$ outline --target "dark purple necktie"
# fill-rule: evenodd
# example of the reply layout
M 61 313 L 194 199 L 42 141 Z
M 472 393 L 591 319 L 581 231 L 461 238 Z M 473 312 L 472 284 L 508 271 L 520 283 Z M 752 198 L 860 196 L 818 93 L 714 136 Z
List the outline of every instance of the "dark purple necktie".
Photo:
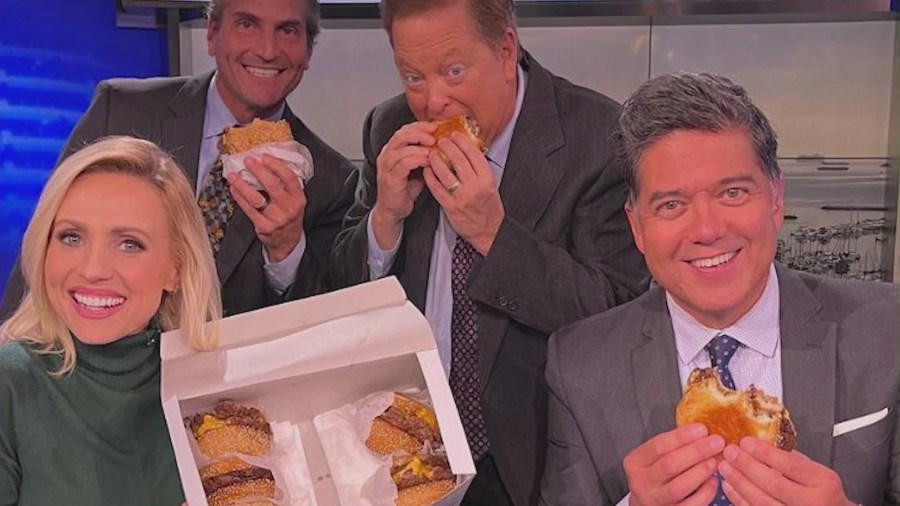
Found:
M 474 302 L 469 296 L 466 289 L 467 281 L 477 253 L 471 245 L 461 237 L 458 237 L 453 252 L 452 259 L 451 280 L 453 307 L 451 325 L 451 369 L 449 382 L 474 460 L 478 461 L 488 452 L 489 444 L 481 407 L 478 367 L 477 324 L 477 312 Z
M 710 356 L 711 366 L 717 369 L 720 378 L 723 385 L 730 389 L 736 389 L 734 380 L 730 371 L 728 365 L 741 343 L 727 335 L 723 334 L 719 334 L 712 339 L 705 347 Z M 718 488 L 715 499 L 710 504 L 710 506 L 731 506 L 732 503 L 728 500 L 722 488 L 722 482 L 721 477 L 717 475 L 718 481 Z

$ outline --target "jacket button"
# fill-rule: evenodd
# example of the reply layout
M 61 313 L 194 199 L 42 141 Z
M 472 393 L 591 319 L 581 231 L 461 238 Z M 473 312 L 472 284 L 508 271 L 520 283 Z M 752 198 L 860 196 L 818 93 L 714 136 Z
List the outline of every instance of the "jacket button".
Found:
M 518 303 L 513 301 L 508 304 L 508 309 L 512 311 L 516 311 L 518 308 Z
M 509 298 L 505 296 L 502 296 L 498 298 L 498 302 L 499 306 L 506 308 L 508 306 L 510 302 Z

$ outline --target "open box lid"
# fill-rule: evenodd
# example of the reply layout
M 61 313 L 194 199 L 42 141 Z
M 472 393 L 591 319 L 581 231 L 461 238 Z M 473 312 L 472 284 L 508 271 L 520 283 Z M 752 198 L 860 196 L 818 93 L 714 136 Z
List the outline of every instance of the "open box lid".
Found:
M 196 352 L 189 348 L 187 338 L 180 329 L 164 333 L 161 338 L 162 379 L 161 395 L 164 400 L 173 396 L 184 399 L 247 385 L 406 354 L 436 349 L 434 339 L 425 317 L 407 300 L 404 290 L 394 276 L 318 296 L 261 309 L 220 320 L 220 346 L 211 352 Z

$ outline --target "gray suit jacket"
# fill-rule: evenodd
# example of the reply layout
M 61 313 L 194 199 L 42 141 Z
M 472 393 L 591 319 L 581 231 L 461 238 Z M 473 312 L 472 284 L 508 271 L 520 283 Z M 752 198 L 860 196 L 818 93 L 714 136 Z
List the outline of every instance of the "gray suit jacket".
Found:
M 777 267 L 781 304 L 780 315 L 784 401 L 798 430 L 797 450 L 838 472 L 849 499 L 869 506 L 900 503 L 898 420 L 897 412 L 900 389 L 900 299 L 895 285 L 837 281 Z M 630 303 L 563 329 L 551 338 L 547 372 L 550 395 L 549 449 L 542 493 L 542 505 L 613 505 L 629 492 L 621 461 L 628 452 L 655 435 L 675 428 L 675 409 L 681 397 L 674 334 L 663 290 L 656 288 Z M 890 408 L 888 417 L 870 426 L 832 438 L 833 425 L 885 409 Z
M 514 131 L 500 193 L 507 214 L 489 255 L 475 264 L 467 289 L 477 305 L 482 401 L 491 448 L 500 475 L 516 504 L 535 504 L 545 454 L 547 393 L 543 376 L 548 335 L 557 328 L 631 299 L 646 288 L 649 279 L 641 256 L 635 248 L 623 210 L 625 191 L 619 167 L 612 163 L 608 139 L 619 106 L 612 100 L 550 74 L 526 54 L 521 62 L 529 77 L 521 113 Z M 346 284 L 368 280 L 366 221 L 376 199 L 375 159 L 394 132 L 414 119 L 402 94 L 381 104 L 370 113 L 364 127 L 364 149 L 367 161 L 357 190 L 357 199 L 336 242 L 334 266 L 341 281 Z M 412 302 L 424 312 L 432 246 L 439 217 L 439 205 L 426 189 L 418 199 L 411 215 L 405 221 L 402 243 L 391 273 L 399 278 Z
M 311 132 L 290 110 L 286 108 L 284 117 L 289 121 L 295 139 L 309 148 L 314 160 L 315 175 L 306 186 L 307 205 L 304 219 L 307 247 L 297 271 L 295 281 L 281 297 L 268 285 L 263 268 L 262 246 L 248 217 L 238 207 L 228 226 L 216 260 L 226 316 L 324 292 L 329 288 L 324 275 L 327 267 L 333 242 L 345 213 L 353 201 L 352 189 L 345 188 L 344 182 L 355 170 L 351 163 Z M 130 135 L 153 141 L 169 152 L 184 170 L 192 185 L 196 187 L 201 139 L 207 92 L 213 73 L 200 76 L 144 79 L 112 79 L 99 84 L 89 108 L 74 129 L 60 158 L 101 137 L 112 135 Z M 3 320 L 17 307 L 25 287 L 18 264 L 13 270 L 3 299 Z

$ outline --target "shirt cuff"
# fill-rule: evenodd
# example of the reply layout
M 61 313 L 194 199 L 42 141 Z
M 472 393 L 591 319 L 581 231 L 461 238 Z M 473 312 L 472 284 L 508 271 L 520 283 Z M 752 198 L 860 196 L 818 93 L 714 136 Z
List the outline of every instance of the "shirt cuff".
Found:
M 389 250 L 383 250 L 379 247 L 372 228 L 372 215 L 370 212 L 367 219 L 368 253 L 368 261 L 370 280 L 378 279 L 384 276 L 391 268 L 396 257 L 402 238 L 402 224 L 401 227 L 401 233 L 393 247 Z
M 294 282 L 298 268 L 306 248 L 306 234 L 303 233 L 299 242 L 287 257 L 279 262 L 270 262 L 265 246 L 262 246 L 263 252 L 265 275 L 270 286 L 280 295 L 284 293 Z

